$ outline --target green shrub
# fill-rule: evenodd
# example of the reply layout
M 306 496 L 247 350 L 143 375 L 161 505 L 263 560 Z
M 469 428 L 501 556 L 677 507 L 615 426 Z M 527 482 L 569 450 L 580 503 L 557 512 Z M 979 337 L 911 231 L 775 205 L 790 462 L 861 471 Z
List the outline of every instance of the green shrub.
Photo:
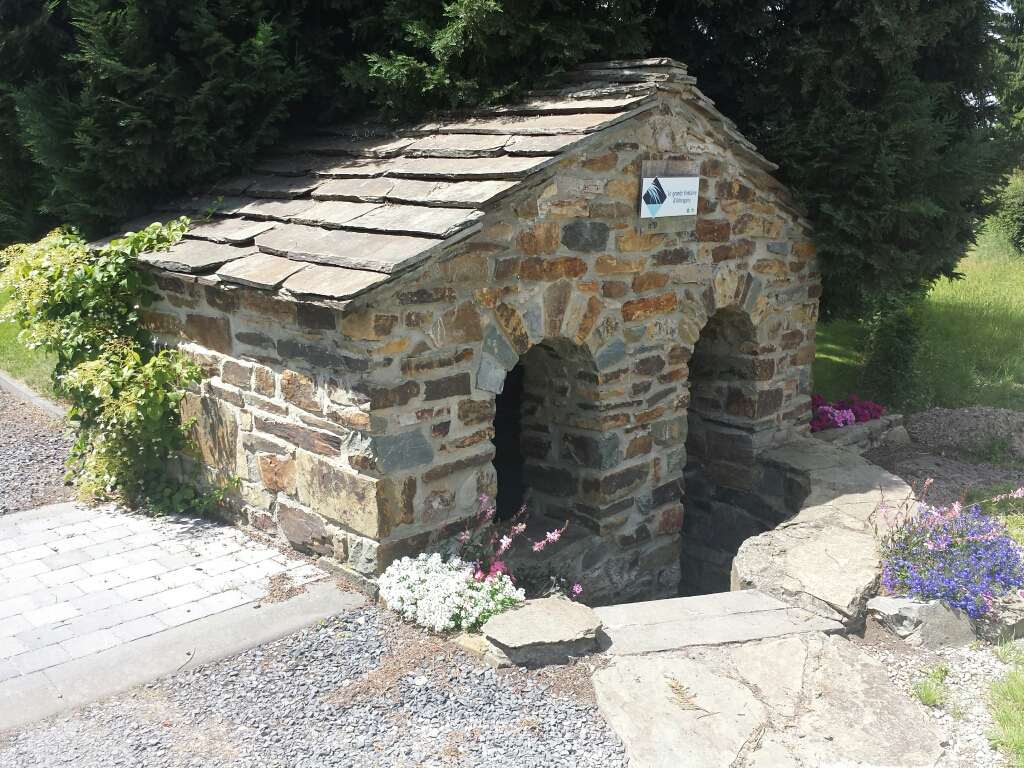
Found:
M 0 315 L 22 326 L 21 339 L 29 348 L 41 348 L 56 354 L 55 388 L 70 404 L 68 419 L 77 433 L 69 461 L 70 472 L 83 498 L 117 499 L 131 505 L 148 503 L 155 512 L 208 510 L 223 497 L 224 490 L 199 498 L 190 485 L 170 478 L 165 471 L 169 460 L 182 451 L 196 453 L 186 434 L 190 424 L 182 424 L 179 404 L 190 384 L 201 380 L 203 370 L 177 351 L 151 349 L 149 334 L 139 326 L 139 311 L 150 303 L 153 275 L 135 268 L 139 253 L 167 248 L 179 241 L 190 224 L 187 218 L 164 225 L 157 224 L 115 240 L 97 252 L 90 251 L 85 241 L 74 231 L 56 230 L 37 243 L 14 245 L 0 253 L 0 262 L 7 265 L 0 277 L 0 289 L 10 289 L 11 297 Z
M 919 299 L 915 294 L 901 293 L 876 299 L 873 313 L 867 322 L 869 330 L 868 350 L 865 358 L 861 380 L 866 395 L 891 408 L 901 408 L 911 404 L 917 393 L 918 381 L 918 369 L 917 365 L 922 330 L 919 309 Z
M 1017 170 L 1011 176 L 1007 184 L 999 194 L 999 205 L 994 221 L 997 229 L 1010 243 L 1018 254 L 1024 252 L 1024 172 Z

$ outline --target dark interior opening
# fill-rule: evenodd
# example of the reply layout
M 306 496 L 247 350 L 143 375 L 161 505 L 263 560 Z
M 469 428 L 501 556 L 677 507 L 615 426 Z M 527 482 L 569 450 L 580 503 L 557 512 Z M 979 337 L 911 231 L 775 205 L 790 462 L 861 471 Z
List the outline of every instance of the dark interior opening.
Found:
M 496 398 L 496 410 L 493 423 L 495 432 L 493 442 L 496 453 L 493 462 L 497 477 L 496 515 L 499 520 L 508 520 L 518 512 L 524 502 L 525 486 L 523 482 L 523 471 L 524 461 L 521 449 L 521 420 L 524 386 L 524 367 L 518 363 L 506 376 L 502 392 Z

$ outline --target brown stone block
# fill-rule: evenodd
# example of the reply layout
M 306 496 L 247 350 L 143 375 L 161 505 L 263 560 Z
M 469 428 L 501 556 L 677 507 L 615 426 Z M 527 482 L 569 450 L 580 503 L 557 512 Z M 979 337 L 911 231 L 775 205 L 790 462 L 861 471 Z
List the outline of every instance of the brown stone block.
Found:
M 400 481 L 385 479 L 380 487 L 383 491 L 380 495 L 385 505 L 385 511 L 388 516 L 391 528 L 403 524 L 412 524 L 415 520 L 414 499 L 417 489 L 417 481 L 415 477 L 409 476 Z
M 524 484 L 537 491 L 559 497 L 566 498 L 576 496 L 578 484 L 578 477 L 569 469 L 526 462 L 523 467 L 522 474 Z
M 193 277 L 186 278 L 176 274 L 171 274 L 155 271 L 154 276 L 157 287 L 162 291 L 179 294 L 193 299 L 197 299 L 202 295 Z
M 438 347 L 469 343 L 482 340 L 483 332 L 480 315 L 472 301 L 466 301 L 447 311 L 440 316 L 427 333 Z
M 399 292 L 396 297 L 401 305 L 406 305 L 426 304 L 439 303 L 447 303 L 454 302 L 456 298 L 456 294 L 453 289 L 446 287 L 440 287 L 432 289 L 422 289 L 406 292 Z
M 816 284 L 808 287 L 807 293 L 808 299 L 819 299 L 822 294 L 822 284 Z
M 557 222 L 539 222 L 532 227 L 521 230 L 516 236 L 516 243 L 520 252 L 527 256 L 534 256 L 544 254 L 552 254 L 557 249 L 560 239 L 560 229 Z
M 407 557 L 414 557 L 426 550 L 429 542 L 430 532 L 426 531 L 402 538 L 381 543 L 377 550 L 377 562 L 378 572 L 382 572 L 397 560 Z
M 341 328 L 342 332 L 353 339 L 366 340 L 382 340 L 390 336 L 398 322 L 399 318 L 397 314 L 379 312 L 369 307 L 363 307 L 353 311 L 345 312 L 342 317 Z M 333 320 L 333 311 L 331 315 Z
M 496 306 L 494 311 L 500 323 L 505 330 L 515 350 L 521 355 L 528 351 L 532 345 L 518 310 L 509 304 L 501 303 Z
M 613 152 L 596 157 L 585 160 L 581 163 L 582 167 L 587 170 L 597 172 L 603 172 L 611 170 L 615 168 L 618 162 L 618 155 Z
M 491 447 L 481 453 L 460 459 L 453 462 L 436 466 L 427 471 L 423 476 L 424 482 L 431 483 L 459 472 L 472 468 L 490 463 L 495 454 L 495 450 Z
M 670 348 L 668 355 L 668 363 L 671 365 L 677 365 L 682 363 L 686 363 L 691 359 L 693 350 L 689 347 L 675 344 Z
M 226 354 L 230 354 L 232 349 L 232 340 L 229 320 L 225 317 L 217 317 L 195 314 L 189 314 L 186 319 L 185 328 L 185 333 L 188 338 L 209 349 Z
M 250 384 L 253 368 L 251 364 L 228 359 L 224 361 L 221 370 L 221 378 L 224 383 L 245 389 L 250 389 Z
M 647 481 L 650 473 L 650 467 L 648 462 L 640 464 L 598 477 L 584 477 L 581 482 L 581 496 L 584 500 L 599 504 L 604 504 L 615 500 L 637 489 Z
M 177 308 L 196 309 L 199 305 L 199 300 L 186 298 L 172 293 L 168 293 L 163 296 L 173 307 Z
M 472 390 L 470 373 L 462 373 L 451 376 L 424 382 L 424 400 L 429 401 L 442 399 L 462 395 L 469 395 Z
M 629 289 L 626 283 L 622 281 L 604 281 L 601 285 L 602 296 L 606 298 L 616 299 L 620 298 L 628 293 Z
M 282 397 L 288 402 L 308 411 L 319 412 L 321 407 L 316 395 L 317 388 L 315 383 L 311 378 L 291 370 L 284 370 L 281 376 L 281 387 Z
M 638 234 L 635 228 L 630 227 L 617 237 L 617 247 L 619 252 L 624 253 L 630 253 L 646 251 L 655 248 L 663 242 L 665 238 L 664 234 L 654 233 L 650 233 Z
M 421 521 L 425 524 L 430 525 L 439 519 L 441 515 L 454 507 L 456 499 L 454 492 L 445 487 L 434 490 L 426 497 L 421 508 Z
M 656 528 L 658 534 L 675 534 L 681 531 L 684 519 L 684 505 L 678 504 L 661 511 Z
M 451 450 L 463 449 L 477 445 L 492 439 L 494 436 L 494 428 L 486 428 L 477 431 L 454 442 L 448 445 Z
M 290 495 L 296 495 L 296 470 L 294 460 L 290 457 L 271 454 L 259 454 L 257 458 L 258 469 L 261 481 L 266 489 L 271 492 L 283 492 Z
M 545 325 L 545 334 L 549 337 L 554 338 L 560 335 L 561 326 L 572 294 L 572 284 L 566 280 L 559 280 L 548 287 L 544 293 Z
M 638 294 L 663 288 L 668 283 L 669 275 L 658 272 L 646 272 L 634 278 L 632 285 L 632 291 Z
M 698 218 L 696 224 L 695 232 L 698 240 L 708 242 L 726 242 L 730 239 L 731 231 L 731 227 L 729 221 L 724 219 L 716 219 Z
M 439 264 L 438 268 L 442 279 L 448 282 L 486 282 L 488 278 L 488 265 L 487 258 L 477 253 L 470 252 L 455 257 Z M 494 250 L 504 250 L 504 246 L 493 245 Z M 490 246 L 491 244 L 481 243 L 480 246 Z
M 721 176 L 724 171 L 724 164 L 722 160 L 717 158 L 703 160 L 700 167 L 700 175 L 706 177 L 716 177 Z
M 296 307 L 296 324 L 303 328 L 317 330 L 334 330 L 337 326 L 335 311 L 330 308 L 306 303 L 298 303 Z
M 657 376 L 659 383 L 663 384 L 671 382 L 682 381 L 687 378 L 689 370 L 687 366 L 682 366 L 682 367 L 669 370 Z
M 652 438 L 650 434 L 634 436 L 627 447 L 624 458 L 628 459 L 647 454 L 652 450 L 653 445 Z
M 792 330 L 783 334 L 780 340 L 780 348 L 783 350 L 789 350 L 797 347 L 804 341 L 804 333 L 799 330 Z
M 245 289 L 242 293 L 242 303 L 246 310 L 263 317 L 284 323 L 293 322 L 295 318 L 295 307 L 293 303 L 275 298 L 265 293 Z
M 518 273 L 518 268 L 520 259 L 517 256 L 512 258 L 499 259 L 495 262 L 494 275 L 494 280 L 497 281 L 508 279 L 514 276 Z
M 805 259 L 815 256 L 817 253 L 816 249 L 811 241 L 804 241 L 793 244 L 793 255 L 799 259 Z
M 520 444 L 521 452 L 524 457 L 544 460 L 549 457 L 552 445 L 551 441 L 545 438 L 533 434 L 523 433 L 520 438 Z
M 262 366 L 253 366 L 253 390 L 259 394 L 269 397 L 275 396 L 276 390 L 276 384 L 274 370 Z
M 431 426 L 431 435 L 440 438 L 445 437 L 449 434 L 451 423 L 450 421 L 442 421 Z
M 211 381 L 209 384 L 211 394 L 215 397 L 223 401 L 240 408 L 245 406 L 242 394 L 237 388 L 221 385 Z
M 470 426 L 483 423 L 489 423 L 493 420 L 495 413 L 495 402 L 493 398 L 489 400 L 463 400 L 458 403 L 457 414 L 460 422 L 465 426 Z
M 756 237 L 776 238 L 780 236 L 782 228 L 781 222 L 777 219 L 772 219 L 749 213 L 744 213 L 736 218 L 732 228 L 735 235 L 750 235 Z
M 182 424 L 192 423 L 188 434 L 198 447 L 201 461 L 208 466 L 230 472 L 235 471 L 238 430 L 236 411 L 226 404 L 212 397 L 201 397 L 188 391 L 180 402 L 180 411 Z
M 756 247 L 755 243 L 748 239 L 739 239 L 724 245 L 714 247 L 711 252 L 712 260 L 717 264 L 727 260 L 742 259 L 748 258 L 753 255 Z
M 664 358 L 657 355 L 642 358 L 634 361 L 632 367 L 633 372 L 640 375 L 651 376 L 655 375 L 660 372 L 665 368 L 666 362 Z
M 752 201 L 755 197 L 755 191 L 737 180 L 720 179 L 715 186 L 715 190 L 716 196 L 720 199 L 730 199 L 744 201 Z
M 321 517 L 285 500 L 279 500 L 277 514 L 281 530 L 292 545 L 301 551 L 329 555 L 333 554 L 333 543 Z
M 600 275 L 631 274 L 641 272 L 644 268 L 647 261 L 647 257 L 619 258 L 608 255 L 603 255 L 598 257 L 595 263 L 595 272 Z
M 380 539 L 388 528 L 388 522 L 382 500 L 379 496 L 384 482 L 353 473 L 310 453 L 298 451 L 296 457 L 298 500 L 319 514 L 342 525 L 355 533 L 375 539 Z
M 578 278 L 586 273 L 587 265 L 582 259 L 574 257 L 565 257 L 553 259 L 527 258 L 521 261 L 519 269 L 519 277 L 524 280 L 545 281 L 554 280 L 560 278 Z
M 637 200 L 639 196 L 639 179 L 613 179 L 609 181 L 605 187 L 605 194 L 611 198 L 628 202 L 633 202 Z
M 676 266 L 688 263 L 694 261 L 695 257 L 693 249 L 689 247 L 683 246 L 662 251 L 655 256 L 653 263 L 654 266 Z
M 143 309 L 140 312 L 140 323 L 141 327 L 153 333 L 181 337 L 185 335 L 185 329 L 177 316 L 172 314 Z
M 288 422 L 265 418 L 258 414 L 254 414 L 254 429 L 279 437 L 296 446 L 323 455 L 336 455 L 341 451 L 342 439 L 337 435 L 313 429 Z
M 809 365 L 813 362 L 815 354 L 815 344 L 812 342 L 798 349 L 798 351 L 790 357 L 790 361 L 791 365 L 798 366 Z
M 470 360 L 474 357 L 474 351 L 470 346 L 455 351 L 436 354 L 411 356 L 404 359 L 402 363 L 402 372 L 407 375 L 413 375 L 446 367 L 451 367 Z
M 587 301 L 581 318 L 579 326 L 573 338 L 577 344 L 583 344 L 591 333 L 600 317 L 603 307 L 601 300 L 595 296 L 590 296 Z
M 718 202 L 710 200 L 706 197 L 700 196 L 698 199 L 697 215 L 700 216 L 708 215 L 714 213 L 718 208 Z
M 778 276 L 785 275 L 787 271 L 785 262 L 778 259 L 762 259 L 755 262 L 752 267 L 753 270 L 761 274 L 768 274 Z
M 503 297 L 519 291 L 519 286 L 517 284 L 485 289 L 477 289 L 473 291 L 473 295 L 482 306 L 493 307 Z
M 229 314 L 238 311 L 240 304 L 239 291 L 219 286 L 208 286 L 204 287 L 206 303 L 212 308 Z
M 428 312 L 409 311 L 404 314 L 403 322 L 406 328 L 412 329 L 420 327 L 425 324 L 430 322 L 433 318 L 433 312 L 427 311 Z
M 287 415 L 287 407 L 274 401 L 256 394 L 247 392 L 242 395 L 247 406 L 270 413 L 280 415 Z
M 622 317 L 625 322 L 629 322 L 637 320 L 644 320 L 659 314 L 663 314 L 672 311 L 677 305 L 677 296 L 673 291 L 652 297 L 642 298 L 624 302 L 621 311 Z
M 664 415 L 666 409 L 664 405 L 659 405 L 654 408 L 636 413 L 633 420 L 637 423 L 644 423 L 652 421 Z
M 369 397 L 371 410 L 375 411 L 405 405 L 420 394 L 420 383 L 410 380 L 392 387 L 387 387 L 360 383 L 353 387 L 354 390 Z
M 609 203 L 592 203 L 590 206 L 590 217 L 597 219 L 613 219 L 618 220 L 635 218 L 637 214 L 635 205 L 631 205 L 617 201 Z

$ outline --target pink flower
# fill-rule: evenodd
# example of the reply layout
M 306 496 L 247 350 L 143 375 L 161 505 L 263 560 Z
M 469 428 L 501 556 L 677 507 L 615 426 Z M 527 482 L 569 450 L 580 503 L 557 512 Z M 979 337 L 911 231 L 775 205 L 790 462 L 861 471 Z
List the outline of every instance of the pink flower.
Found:
M 546 533 L 546 542 L 552 543 L 558 541 L 561 535 L 562 531 L 560 530 L 556 530 Z
M 502 537 L 500 541 L 500 545 L 497 551 L 497 554 L 502 554 L 507 551 L 510 546 L 512 542 L 512 538 L 506 535 Z
M 535 552 L 541 551 L 545 546 L 547 542 L 542 540 L 542 541 L 534 543 L 532 549 Z
M 462 532 L 459 536 L 460 542 L 464 543 L 471 538 L 471 532 L 467 529 Z
M 577 598 L 581 593 L 583 589 L 581 585 L 577 583 L 572 588 L 572 594 L 574 598 Z M 1024 592 L 1024 590 L 1021 591 Z

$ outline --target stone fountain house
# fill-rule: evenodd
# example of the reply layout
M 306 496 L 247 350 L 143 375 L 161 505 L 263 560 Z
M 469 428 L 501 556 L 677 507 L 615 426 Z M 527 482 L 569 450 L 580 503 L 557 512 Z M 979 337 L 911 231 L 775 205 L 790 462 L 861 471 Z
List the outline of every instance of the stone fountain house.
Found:
M 402 127 L 362 124 L 291 140 L 255 165 L 252 174 L 159 209 L 169 218 L 186 213 L 198 223 L 178 246 L 141 259 L 156 274 L 159 297 L 144 319 L 159 341 L 191 353 L 210 374 L 183 404 L 201 449 L 205 482 L 241 478 L 231 506 L 245 522 L 280 536 L 366 588 L 393 559 L 428 549 L 476 510 L 480 494 L 497 495 L 503 516 L 525 502 L 538 529 L 570 524 L 561 546 L 547 550 L 567 576 L 584 584 L 589 603 L 604 603 L 728 590 L 730 560 L 744 539 L 774 527 L 799 507 L 801 492 L 758 455 L 808 430 L 814 327 L 821 287 L 808 224 L 787 190 L 769 175 L 774 169 L 701 92 L 679 62 L 656 59 L 587 65 L 516 105 Z M 696 216 L 639 219 L 641 177 L 672 173 L 700 177 Z

